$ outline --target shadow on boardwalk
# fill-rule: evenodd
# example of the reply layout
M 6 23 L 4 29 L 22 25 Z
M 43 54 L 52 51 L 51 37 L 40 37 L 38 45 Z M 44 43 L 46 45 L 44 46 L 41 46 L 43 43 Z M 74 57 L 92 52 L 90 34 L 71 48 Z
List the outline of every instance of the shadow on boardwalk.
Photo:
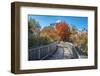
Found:
M 75 46 L 74 48 L 74 45 L 68 42 L 64 42 L 66 43 L 62 43 L 58 44 L 56 52 L 50 56 L 45 59 L 46 60 L 50 60 L 63 59 L 76 59 L 83 58 L 87 58 L 87 56 L 84 56 L 79 48 L 78 51 Z
M 64 51 L 62 47 L 57 47 L 57 48 L 56 52 L 52 55 L 46 58 L 45 60 L 52 60 L 55 59 L 53 60 L 58 59 L 64 59 Z

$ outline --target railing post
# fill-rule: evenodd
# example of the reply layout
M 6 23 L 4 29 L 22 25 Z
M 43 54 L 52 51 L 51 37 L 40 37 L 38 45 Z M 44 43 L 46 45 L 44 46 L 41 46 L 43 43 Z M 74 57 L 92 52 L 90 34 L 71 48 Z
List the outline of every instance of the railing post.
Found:
M 51 46 L 48 46 L 48 55 L 50 51 L 49 47 Z
M 38 57 L 40 60 L 40 49 L 39 47 L 38 51 L 39 55 L 38 53 Z

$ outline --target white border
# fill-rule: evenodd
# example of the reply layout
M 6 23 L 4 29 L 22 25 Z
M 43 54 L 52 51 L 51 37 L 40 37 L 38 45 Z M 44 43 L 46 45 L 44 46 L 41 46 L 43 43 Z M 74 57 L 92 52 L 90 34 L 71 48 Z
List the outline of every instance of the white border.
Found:
M 30 69 L 36 69 L 51 68 L 69 67 L 82 66 L 89 66 L 94 65 L 94 11 L 78 10 L 65 9 L 49 8 L 33 7 L 21 7 L 20 10 L 20 23 L 21 21 L 20 26 L 20 68 L 21 70 Z M 67 16 L 79 16 L 88 17 L 88 59 L 69 59 L 67 60 L 68 59 L 64 60 L 53 60 L 37 61 L 28 61 L 28 17 L 27 19 L 28 15 L 27 17 L 28 14 L 44 15 L 52 15 Z

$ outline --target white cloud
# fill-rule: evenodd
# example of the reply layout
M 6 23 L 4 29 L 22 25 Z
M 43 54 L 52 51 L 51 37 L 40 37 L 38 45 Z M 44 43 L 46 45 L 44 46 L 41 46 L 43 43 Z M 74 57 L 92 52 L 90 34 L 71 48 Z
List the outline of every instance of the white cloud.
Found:
M 61 20 L 57 20 L 56 23 L 63 22 Z

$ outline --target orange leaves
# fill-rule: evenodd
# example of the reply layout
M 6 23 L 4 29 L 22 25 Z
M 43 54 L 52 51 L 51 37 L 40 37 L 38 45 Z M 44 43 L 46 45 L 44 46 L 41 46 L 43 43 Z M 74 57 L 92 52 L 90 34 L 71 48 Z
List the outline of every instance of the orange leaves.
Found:
M 47 38 L 51 41 L 69 41 L 70 29 L 69 27 L 66 23 L 62 22 L 64 23 L 61 22 L 59 23 L 57 23 L 54 27 L 50 27 L 50 26 L 46 28 L 42 29 L 41 33 L 39 34 L 43 37 L 46 37 Z
M 68 41 L 69 40 L 70 28 L 69 29 L 68 24 L 64 23 L 57 23 L 56 25 L 56 29 L 57 33 L 59 36 L 61 41 Z

